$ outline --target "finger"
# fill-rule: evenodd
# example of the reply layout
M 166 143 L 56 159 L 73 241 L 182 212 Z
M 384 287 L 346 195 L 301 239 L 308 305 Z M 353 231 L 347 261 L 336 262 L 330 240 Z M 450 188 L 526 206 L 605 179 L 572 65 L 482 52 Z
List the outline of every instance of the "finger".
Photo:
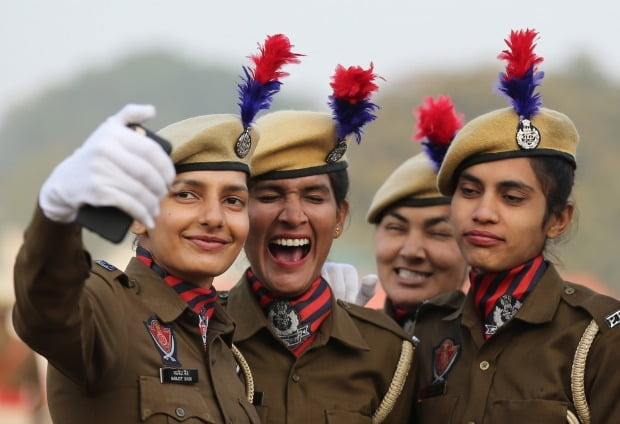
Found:
M 110 118 L 115 121 L 120 122 L 124 125 L 130 123 L 140 123 L 152 118 L 156 115 L 156 110 L 154 106 L 149 104 L 126 104 L 121 110 Z

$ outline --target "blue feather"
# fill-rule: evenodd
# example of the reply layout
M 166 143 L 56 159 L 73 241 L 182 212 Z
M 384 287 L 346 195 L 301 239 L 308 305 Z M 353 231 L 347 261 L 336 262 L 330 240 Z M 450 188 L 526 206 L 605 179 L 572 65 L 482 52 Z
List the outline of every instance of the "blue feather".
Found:
M 242 79 L 242 83 L 238 84 L 239 103 L 241 119 L 244 128 L 248 128 L 259 111 L 270 108 L 273 97 L 280 89 L 282 83 L 276 80 L 262 84 L 256 81 L 246 67 L 242 67 L 246 77 Z
M 337 123 L 338 140 L 344 140 L 350 134 L 354 134 L 356 142 L 361 143 L 362 127 L 377 118 L 374 112 L 379 107 L 368 100 L 361 100 L 354 104 L 342 99 L 337 99 L 330 95 L 330 100 L 329 104 L 333 111 L 333 116 Z
M 512 105 L 518 115 L 528 119 L 537 113 L 542 105 L 542 102 L 540 93 L 534 94 L 535 89 L 542 84 L 542 80 L 544 76 L 544 71 L 534 72 L 534 68 L 532 67 L 520 78 L 507 79 L 505 73 L 501 72 L 499 76 L 499 84 L 497 88 L 499 92 L 505 95 L 509 98 Z
M 449 146 L 449 144 L 444 145 L 435 143 L 428 141 L 423 141 L 421 144 L 423 145 L 423 149 L 427 156 L 431 161 L 432 165 L 436 172 L 438 172 L 440 168 Z

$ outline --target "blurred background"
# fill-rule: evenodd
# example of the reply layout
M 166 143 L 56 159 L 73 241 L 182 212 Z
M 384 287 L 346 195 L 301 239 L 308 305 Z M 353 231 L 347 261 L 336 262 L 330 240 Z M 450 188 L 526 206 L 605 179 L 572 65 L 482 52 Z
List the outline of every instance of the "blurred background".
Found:
M 349 147 L 352 213 L 345 233 L 334 245 L 330 260 L 353 263 L 362 275 L 374 271 L 373 228 L 365 222 L 365 214 L 376 189 L 393 169 L 421 148 L 411 140 L 415 121 L 410 111 L 427 95 L 449 94 L 467 120 L 507 103 L 492 90 L 503 63 L 495 59 L 511 29 L 533 28 L 541 32 L 537 52 L 546 59 L 540 67 L 546 74 L 541 90 L 544 105 L 567 113 L 574 121 L 582 136 L 575 198 L 579 217 L 567 239 L 552 247 L 553 256 L 565 277 L 617 297 L 620 292 L 620 266 L 617 261 L 620 209 L 620 181 L 617 162 L 620 158 L 620 55 L 619 4 L 614 0 L 594 0 L 587 4 L 552 0 L 540 1 L 486 0 L 418 2 L 404 1 L 339 0 L 235 2 L 140 0 L 107 2 L 4 0 L 0 17 L 0 50 L 4 59 L 0 74 L 0 316 L 0 423 L 47 422 L 43 380 L 45 364 L 16 342 L 7 317 L 12 299 L 12 263 L 41 185 L 56 163 L 78 147 L 99 123 L 129 101 L 156 104 L 159 115 L 146 125 L 154 130 L 186 117 L 211 113 L 237 113 L 236 85 L 243 67 L 267 34 L 286 33 L 300 53 L 307 54 L 300 65 L 293 65 L 273 108 L 303 108 L 328 111 L 329 79 L 337 64 L 368 66 L 371 60 L 382 79 L 376 101 L 381 107 L 377 120 L 368 126 L 362 144 Z M 122 268 L 132 254 L 129 240 L 114 246 L 87 233 L 86 242 L 94 258 L 104 258 Z M 215 286 L 223 290 L 235 282 L 247 264 L 242 258 Z M 380 292 L 370 305 L 381 303 Z

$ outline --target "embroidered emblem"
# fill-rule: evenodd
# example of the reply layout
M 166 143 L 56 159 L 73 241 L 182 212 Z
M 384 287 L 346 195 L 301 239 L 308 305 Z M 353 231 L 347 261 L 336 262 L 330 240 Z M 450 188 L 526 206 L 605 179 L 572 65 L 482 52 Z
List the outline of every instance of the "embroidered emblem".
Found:
M 177 347 L 173 332 L 171 327 L 163 325 L 154 315 L 146 320 L 144 324 L 161 356 L 164 364 L 167 365 L 181 366 L 181 364 L 177 358 Z
M 239 137 L 235 145 L 235 151 L 236 155 L 240 158 L 244 158 L 249 152 L 251 148 L 252 140 L 250 135 L 249 128 L 245 129 Z
M 616 326 L 620 324 L 620 310 L 619 310 L 615 312 L 606 317 L 605 316 L 605 321 L 610 328 L 614 328 Z
M 518 128 L 516 135 L 516 141 L 520 148 L 528 150 L 535 149 L 539 145 L 540 141 L 540 134 L 537 128 L 533 125 L 532 125 L 530 120 L 526 119 L 521 119 L 519 123 Z
M 308 324 L 300 325 L 300 317 L 297 311 L 292 307 L 288 301 L 284 300 L 276 300 L 268 307 L 267 319 L 276 335 L 289 347 L 298 345 L 311 335 Z
M 113 265 L 104 260 L 96 260 L 95 262 L 100 266 L 105 269 L 109 271 L 114 271 L 118 269 Z
M 440 341 L 439 345 L 433 348 L 433 383 L 444 381 L 449 371 L 450 371 L 459 355 L 461 346 L 456 344 L 452 338 L 448 337 Z
M 331 150 L 325 159 L 326 163 L 334 163 L 341 159 L 344 155 L 347 149 L 347 145 L 345 141 L 341 140 L 334 149 Z
M 505 294 L 499 298 L 492 313 L 491 322 L 490 324 L 485 324 L 485 334 L 492 335 L 507 322 L 514 317 L 514 316 L 522 306 L 522 302 L 507 294 Z

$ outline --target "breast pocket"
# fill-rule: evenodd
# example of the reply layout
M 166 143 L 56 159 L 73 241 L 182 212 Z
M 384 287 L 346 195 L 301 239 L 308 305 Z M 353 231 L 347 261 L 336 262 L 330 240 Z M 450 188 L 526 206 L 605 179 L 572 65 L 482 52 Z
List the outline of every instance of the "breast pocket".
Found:
M 415 406 L 415 416 L 417 422 L 450 423 L 452 419 L 459 397 L 452 395 L 440 395 L 442 396 L 431 397 L 418 400 Z
M 503 400 L 494 402 L 493 407 L 489 416 L 489 422 L 521 422 L 546 424 L 553 423 L 562 423 L 566 422 L 568 404 L 566 402 L 549 400 L 539 400 Z
M 140 377 L 140 411 L 141 421 L 150 424 L 179 423 L 216 423 L 213 415 L 209 413 L 208 407 L 198 388 L 192 385 L 170 384 L 163 384 L 155 377 L 143 377 Z

